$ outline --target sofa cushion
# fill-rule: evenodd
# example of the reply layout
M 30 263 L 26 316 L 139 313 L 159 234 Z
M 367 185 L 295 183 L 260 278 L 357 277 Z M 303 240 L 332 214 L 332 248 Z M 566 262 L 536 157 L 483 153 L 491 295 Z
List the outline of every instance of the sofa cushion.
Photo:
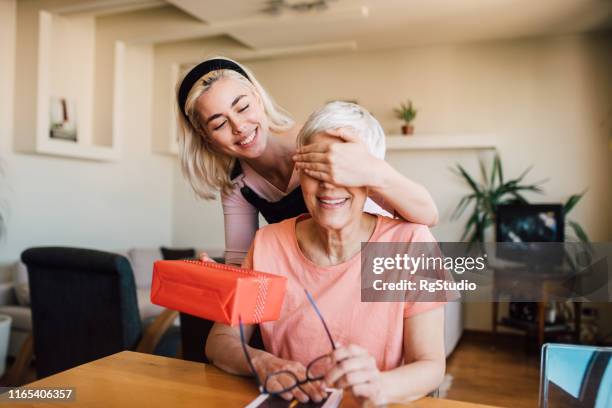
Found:
M 153 265 L 155 261 L 163 259 L 160 249 L 135 249 L 137 248 L 128 250 L 128 257 L 132 267 L 137 288 L 150 288 L 152 280 L 152 275 Z
M 137 292 L 138 306 L 140 314 L 141 320 L 146 320 L 152 317 L 159 315 L 164 309 L 163 307 L 151 303 L 150 296 L 150 288 L 137 288 Z
M 30 306 L 30 295 L 27 268 L 23 262 L 19 261 L 15 264 L 13 271 L 13 280 L 15 293 L 17 300 L 18 304 L 22 306 Z
M 28 306 L 6 305 L 4 306 L 0 306 L 0 314 L 9 315 L 12 319 L 11 329 L 15 329 L 25 331 L 32 331 L 31 310 Z
M 161 247 L 161 251 L 164 260 L 173 260 L 190 259 L 195 257 L 196 253 L 195 249 L 191 248 L 171 248 Z
M 6 282 L 0 283 L 0 305 L 13 305 L 17 303 L 14 287 L 13 281 Z

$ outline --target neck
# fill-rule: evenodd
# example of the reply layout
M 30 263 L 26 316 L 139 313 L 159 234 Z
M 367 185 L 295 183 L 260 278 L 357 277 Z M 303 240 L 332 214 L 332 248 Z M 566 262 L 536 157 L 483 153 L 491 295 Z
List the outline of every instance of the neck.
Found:
M 368 214 L 363 213 L 358 219 L 351 223 L 340 229 L 330 229 L 324 228 L 315 223 L 312 218 L 306 221 L 305 230 L 302 239 L 298 236 L 298 241 L 304 252 L 312 261 L 318 265 L 325 266 L 332 266 L 346 261 L 350 259 L 361 250 L 361 243 L 369 240 L 374 230 L 377 218 Z

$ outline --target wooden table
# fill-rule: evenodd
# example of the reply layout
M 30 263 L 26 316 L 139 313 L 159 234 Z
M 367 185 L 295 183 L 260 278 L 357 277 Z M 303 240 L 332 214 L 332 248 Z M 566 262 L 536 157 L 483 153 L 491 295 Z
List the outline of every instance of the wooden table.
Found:
M 25 407 L 60 406 L 68 408 L 78 406 L 111 408 L 116 407 L 176 407 L 187 408 L 220 407 L 227 408 L 244 406 L 258 395 L 254 382 L 248 378 L 229 375 L 210 365 L 128 351 L 124 351 L 74 368 L 26 385 L 25 388 L 56 387 L 74 387 L 77 401 L 60 403 L 19 403 L 12 406 Z M 484 408 L 484 405 L 460 402 L 442 399 L 424 398 L 408 405 L 417 408 Z M 341 407 L 357 407 L 357 402 L 345 393 Z M 0 403 L 2 407 L 10 405 Z

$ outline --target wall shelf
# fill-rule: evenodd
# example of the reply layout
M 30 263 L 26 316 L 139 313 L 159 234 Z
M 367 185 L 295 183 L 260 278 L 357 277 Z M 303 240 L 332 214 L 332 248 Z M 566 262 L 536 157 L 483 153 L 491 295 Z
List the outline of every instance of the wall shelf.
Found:
M 17 90 L 15 150 L 20 152 L 98 161 L 117 161 L 121 156 L 123 101 L 122 96 L 125 46 L 122 42 L 100 37 L 97 32 L 95 19 L 90 16 L 67 17 L 38 9 L 34 6 L 22 5 L 19 11 L 18 34 L 28 46 L 21 47 L 17 54 L 18 66 L 25 68 L 17 72 L 18 84 L 28 84 Z M 74 105 L 76 113 L 76 141 L 50 138 L 50 110 L 52 97 L 69 99 Z
M 494 136 L 490 134 L 419 134 L 415 135 L 389 135 L 386 139 L 387 151 L 414 150 L 493 150 L 497 148 L 496 140 Z
M 31 152 L 43 155 L 57 156 L 96 161 L 116 161 L 120 159 L 121 155 L 119 149 L 115 147 L 98 146 L 92 144 L 76 143 L 69 141 L 50 139 L 36 144 L 35 149 Z

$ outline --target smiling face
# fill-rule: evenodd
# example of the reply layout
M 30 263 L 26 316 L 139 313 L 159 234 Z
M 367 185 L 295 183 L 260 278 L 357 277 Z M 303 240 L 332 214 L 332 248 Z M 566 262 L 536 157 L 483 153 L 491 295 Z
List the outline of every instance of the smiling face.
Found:
M 209 140 L 216 150 L 236 158 L 256 158 L 262 154 L 266 146 L 268 130 L 268 120 L 260 98 L 249 86 L 236 79 L 228 77 L 222 77 L 213 83 L 197 100 L 195 104 L 195 109 Z
M 320 181 L 309 176 L 302 171 L 300 174 L 300 181 L 305 203 L 315 223 L 326 229 L 339 230 L 346 227 L 352 223 L 361 219 L 363 209 L 367 195 L 367 188 L 363 187 L 342 187 L 329 183 Z M 343 143 L 338 137 L 328 135 L 323 133 L 315 134 L 310 140 L 310 143 L 320 143 L 324 144 Z

